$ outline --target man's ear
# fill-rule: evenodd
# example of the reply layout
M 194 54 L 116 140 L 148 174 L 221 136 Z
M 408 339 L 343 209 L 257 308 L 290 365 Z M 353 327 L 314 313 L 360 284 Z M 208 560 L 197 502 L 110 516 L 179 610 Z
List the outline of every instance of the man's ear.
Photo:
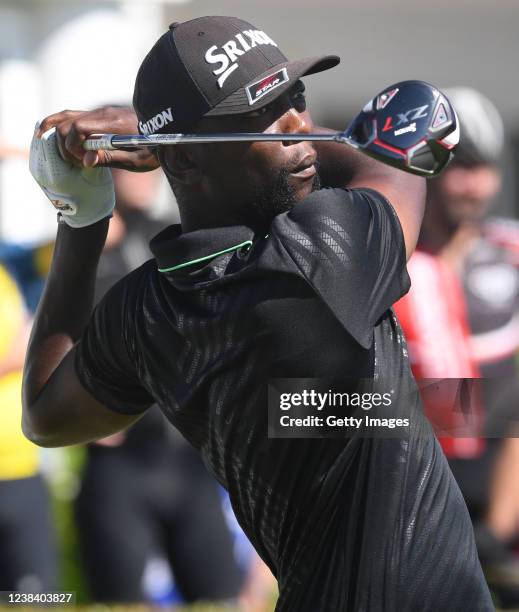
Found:
M 157 152 L 159 161 L 166 174 L 177 182 L 186 185 L 193 185 L 199 181 L 201 177 L 201 171 L 195 157 L 187 148 L 180 145 L 165 147 L 158 147 Z

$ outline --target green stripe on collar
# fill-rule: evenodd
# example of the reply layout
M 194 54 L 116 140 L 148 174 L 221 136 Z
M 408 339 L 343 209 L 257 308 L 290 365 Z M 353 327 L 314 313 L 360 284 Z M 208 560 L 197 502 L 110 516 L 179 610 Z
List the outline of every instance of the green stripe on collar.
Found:
M 202 257 L 179 264 L 171 267 L 165 268 L 158 268 L 158 272 L 165 273 L 170 272 L 203 262 L 224 254 L 237 250 L 246 246 L 252 246 L 252 240 L 248 240 L 241 243 L 218 252 Z

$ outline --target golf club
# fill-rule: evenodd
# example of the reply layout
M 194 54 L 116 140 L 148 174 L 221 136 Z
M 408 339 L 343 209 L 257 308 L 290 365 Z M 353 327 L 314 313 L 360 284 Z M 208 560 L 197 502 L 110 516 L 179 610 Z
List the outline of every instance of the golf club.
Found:
M 344 132 L 321 134 L 224 133 L 216 134 L 167 134 L 133 135 L 100 134 L 86 140 L 83 145 L 86 150 L 109 150 L 182 144 L 232 142 L 278 141 L 333 141 L 345 144 L 385 163 L 405 171 L 427 177 L 436 176 L 447 165 L 459 140 L 459 125 L 455 111 L 445 95 L 428 83 L 416 80 L 408 80 L 389 86 L 367 103 Z

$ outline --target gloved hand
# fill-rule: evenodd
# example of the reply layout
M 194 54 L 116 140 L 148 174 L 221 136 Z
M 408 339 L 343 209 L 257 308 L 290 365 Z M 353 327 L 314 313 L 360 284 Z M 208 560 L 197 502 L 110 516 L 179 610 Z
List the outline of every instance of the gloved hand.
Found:
M 61 214 L 64 221 L 73 228 L 79 228 L 89 226 L 106 217 L 111 216 L 115 203 L 114 187 L 110 169 L 105 167 L 77 167 L 62 159 L 59 153 L 55 128 L 49 129 L 39 139 L 37 135 L 39 124 L 37 124 L 30 148 L 30 172 L 38 184 L 54 206 Z

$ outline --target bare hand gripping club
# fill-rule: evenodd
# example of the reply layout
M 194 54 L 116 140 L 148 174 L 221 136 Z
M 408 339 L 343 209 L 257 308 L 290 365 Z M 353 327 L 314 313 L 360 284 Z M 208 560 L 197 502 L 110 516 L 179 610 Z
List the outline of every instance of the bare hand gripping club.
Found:
M 317 134 L 226 133 L 216 134 L 182 134 L 118 135 L 112 134 L 94 135 L 83 144 L 86 150 L 107 150 L 200 143 L 274 141 L 296 142 L 301 141 L 334 141 L 350 146 L 380 161 L 405 171 L 427 177 L 436 176 L 448 164 L 459 141 L 459 123 L 454 109 L 444 94 L 433 86 L 423 81 L 409 80 L 389 86 L 368 102 L 344 132 Z

